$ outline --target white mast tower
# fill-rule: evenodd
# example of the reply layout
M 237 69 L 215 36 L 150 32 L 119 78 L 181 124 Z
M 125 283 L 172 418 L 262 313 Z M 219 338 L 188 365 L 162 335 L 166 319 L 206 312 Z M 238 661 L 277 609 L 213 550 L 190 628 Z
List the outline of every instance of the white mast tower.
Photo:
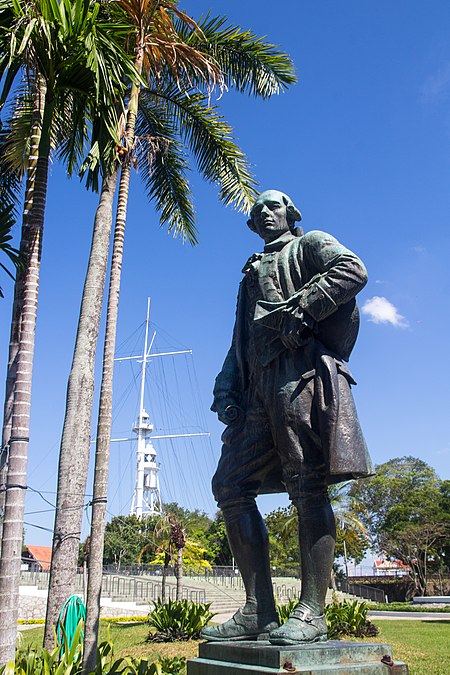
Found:
M 132 502 L 131 513 L 140 518 L 144 515 L 154 515 L 161 512 L 162 508 L 159 481 L 159 467 L 156 461 L 156 453 L 150 437 L 153 430 L 149 415 L 144 408 L 144 398 L 146 367 L 148 356 L 148 339 L 150 304 L 150 300 L 148 297 L 147 308 L 144 347 L 142 362 L 140 396 L 139 416 L 132 430 L 137 434 L 137 449 L 136 456 L 137 464 L 135 489 Z M 150 349 L 153 343 L 153 337 Z
M 209 433 L 180 434 L 159 435 L 151 437 L 154 428 L 149 415 L 144 407 L 144 400 L 146 369 L 148 360 L 157 357 L 181 354 L 192 354 L 192 350 L 184 350 L 150 354 L 156 334 L 155 331 L 148 346 L 150 307 L 150 299 L 148 297 L 143 356 L 137 356 L 117 358 L 114 361 L 122 361 L 136 359 L 141 360 L 141 377 L 139 415 L 132 429 L 137 436 L 136 463 L 136 480 L 130 513 L 135 515 L 139 518 L 160 514 L 162 510 L 162 505 L 159 481 L 159 474 L 160 468 L 156 460 L 157 454 L 152 441 L 158 439 L 176 438 L 198 436 L 209 436 Z M 116 442 L 131 440 L 126 438 L 111 439 Z

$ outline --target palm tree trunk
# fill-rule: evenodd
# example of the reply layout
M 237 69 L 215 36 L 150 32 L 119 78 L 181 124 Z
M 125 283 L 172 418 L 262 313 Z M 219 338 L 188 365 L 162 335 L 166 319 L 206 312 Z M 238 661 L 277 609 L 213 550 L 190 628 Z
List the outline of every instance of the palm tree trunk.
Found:
M 89 571 L 85 639 L 83 659 L 85 671 L 93 670 L 95 665 L 100 613 L 100 600 L 103 563 L 105 516 L 107 497 L 109 454 L 112 420 L 113 373 L 122 262 L 131 166 L 130 160 L 135 138 L 135 126 L 140 87 L 133 86 L 130 97 L 125 134 L 128 152 L 121 171 L 115 227 L 108 299 L 101 388 L 97 432 L 91 531 L 91 545 L 89 561 Z M 140 72 L 143 64 L 136 59 L 135 66 Z
M 104 178 L 100 199 L 96 214 L 87 273 L 82 298 L 75 348 L 68 385 L 65 417 L 62 435 L 58 474 L 57 500 L 44 642 L 46 648 L 51 648 L 54 639 L 53 628 L 63 603 L 73 593 L 76 572 L 90 448 L 91 417 L 94 386 L 94 366 L 107 264 L 112 221 L 112 206 L 118 175 L 118 166 L 112 173 Z
M 177 551 L 176 574 L 176 600 L 178 601 L 182 599 L 182 591 L 183 561 L 183 548 L 178 548 Z
M 14 399 L 14 386 L 16 379 L 21 320 L 23 309 L 23 281 L 24 273 L 20 268 L 16 275 L 10 334 L 9 350 L 5 392 L 1 448 L 0 457 L 0 485 L 2 489 L 6 484 L 8 465 L 9 442 L 11 434 L 13 405 Z M 33 123 L 30 136 L 30 150 L 28 160 L 20 248 L 21 252 L 24 258 L 28 257 L 30 237 L 30 218 L 33 202 L 34 189 L 42 126 L 42 122 L 45 98 L 45 90 L 40 88 L 38 79 L 36 86 L 36 91 L 33 115 Z M 1 535 L 6 494 L 4 490 L 0 495 L 0 540 Z
M 18 606 L 24 506 L 25 500 L 27 459 L 28 451 L 32 376 L 40 267 L 47 186 L 50 145 L 50 127 L 53 114 L 54 105 L 47 95 L 45 84 L 41 81 L 39 86 L 41 95 L 44 100 L 40 142 L 35 177 L 35 185 L 30 220 L 27 267 L 22 278 L 23 294 L 19 340 L 16 360 L 16 372 L 12 413 L 11 432 L 9 440 L 9 455 L 4 518 L 2 537 L 2 551 L 0 561 L 0 665 L 14 659 L 17 630 Z
M 164 562 L 162 575 L 161 594 L 161 602 L 164 603 L 166 602 L 166 588 L 167 574 L 170 561 L 170 555 L 166 550 L 164 553 Z
M 112 418 L 113 372 L 121 273 L 130 172 L 130 166 L 128 162 L 122 169 L 119 191 L 110 277 L 103 361 L 103 368 L 100 397 L 96 447 L 91 527 L 91 543 L 89 559 L 89 572 L 86 615 L 84 653 L 84 669 L 89 672 L 95 668 L 100 612 L 100 600 L 103 566 L 104 537 L 107 496 L 109 461 Z

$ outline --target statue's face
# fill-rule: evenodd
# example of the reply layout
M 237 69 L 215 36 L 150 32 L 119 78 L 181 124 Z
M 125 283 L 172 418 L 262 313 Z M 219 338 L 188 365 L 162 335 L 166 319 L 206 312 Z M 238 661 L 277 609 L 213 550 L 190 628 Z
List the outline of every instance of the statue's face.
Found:
M 252 209 L 252 215 L 253 225 L 257 233 L 264 239 L 265 243 L 269 243 L 275 240 L 290 229 L 287 220 L 287 212 L 286 205 L 283 199 L 284 195 L 280 192 L 271 190 L 262 193 L 256 201 Z

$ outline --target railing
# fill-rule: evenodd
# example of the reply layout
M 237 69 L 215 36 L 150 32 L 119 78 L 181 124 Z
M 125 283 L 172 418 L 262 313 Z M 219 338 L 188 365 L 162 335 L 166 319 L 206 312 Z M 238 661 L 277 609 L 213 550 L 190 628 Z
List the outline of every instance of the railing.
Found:
M 123 576 L 162 576 L 163 572 L 163 565 L 151 565 L 147 564 L 137 565 L 139 564 L 131 565 L 126 565 L 108 564 L 103 567 L 103 574 L 115 574 Z M 175 576 L 175 569 L 173 566 L 169 566 L 166 570 L 166 577 Z M 185 576 L 187 572 L 183 571 L 183 576 Z
M 208 575 L 202 578 L 203 581 L 206 581 L 220 588 L 229 589 L 244 590 L 242 578 L 238 573 L 233 576 L 222 576 Z
M 103 576 L 102 587 L 102 594 L 113 598 L 122 597 L 130 601 L 143 603 L 159 599 L 162 594 L 162 582 L 140 578 L 106 574 Z M 182 598 L 199 603 L 206 603 L 206 591 L 202 589 L 197 589 L 184 585 L 182 586 Z M 176 585 L 166 583 L 166 598 L 175 600 L 176 594 Z
M 336 582 L 337 589 L 345 593 L 346 593 L 375 602 L 382 603 L 386 601 L 385 595 L 382 590 L 363 584 L 352 582 L 347 579 L 337 579 Z
M 278 584 L 280 583 L 273 582 L 273 590 L 275 598 L 280 602 L 284 603 L 292 599 L 298 599 L 300 594 L 300 585 L 296 586 L 297 585 Z
M 105 573 L 102 580 L 102 595 L 118 597 L 131 602 L 147 602 L 158 599 L 162 593 L 162 582 L 144 578 L 109 574 Z M 48 588 L 49 572 L 22 571 L 20 581 L 21 585 L 33 585 L 43 589 Z M 183 584 L 182 589 L 182 598 L 201 603 L 206 602 L 206 590 L 193 588 Z M 78 573 L 75 578 L 75 592 L 83 592 L 85 583 L 83 573 Z M 176 586 L 172 583 L 166 583 L 166 598 L 176 599 Z
M 163 569 L 162 565 L 139 564 L 129 565 L 109 564 L 104 566 L 104 573 L 111 574 L 118 574 L 126 576 L 153 576 L 162 575 Z M 211 579 L 211 577 L 232 577 L 239 576 L 239 572 L 236 566 L 215 566 L 207 570 L 183 569 L 183 576 L 202 579 Z M 279 577 L 298 577 L 299 571 L 299 567 L 286 568 L 277 568 L 274 572 L 274 576 Z M 166 576 L 175 576 L 175 570 L 173 565 L 167 568 Z
M 217 587 L 226 590 L 235 590 L 244 591 L 245 589 L 241 576 L 236 574 L 233 576 L 220 576 L 210 575 L 207 577 L 207 581 Z M 300 586 L 295 584 L 286 584 L 273 581 L 273 589 L 275 597 L 281 602 L 285 602 L 291 599 L 298 598 Z
M 148 570 L 142 571 L 140 575 L 131 575 L 131 569 L 127 570 L 128 574 L 111 574 L 106 567 L 103 574 L 102 591 L 103 596 L 109 596 L 135 602 L 149 602 L 162 596 L 162 583 L 160 579 L 148 578 Z M 384 591 L 365 584 L 356 583 L 347 579 L 336 579 L 338 590 L 375 602 L 385 603 L 385 596 Z M 199 580 L 206 581 L 224 590 L 231 589 L 244 592 L 244 586 L 241 576 L 233 571 L 233 576 L 222 574 L 197 575 Z M 284 602 L 299 595 L 299 583 L 282 583 L 273 581 L 274 596 L 280 601 Z M 21 571 L 21 584 L 37 586 L 42 589 L 48 587 L 49 572 Z M 203 589 L 195 588 L 183 583 L 182 592 L 182 598 L 201 603 L 206 602 L 207 588 Z M 166 598 L 176 599 L 176 588 L 172 576 L 170 582 L 166 580 Z M 82 573 L 77 573 L 75 581 L 75 592 L 84 592 L 85 581 Z

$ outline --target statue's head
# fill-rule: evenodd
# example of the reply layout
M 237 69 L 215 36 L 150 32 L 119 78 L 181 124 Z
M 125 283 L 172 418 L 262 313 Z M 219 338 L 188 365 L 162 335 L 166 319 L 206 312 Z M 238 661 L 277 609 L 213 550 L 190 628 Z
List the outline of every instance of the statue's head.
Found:
M 250 218 L 247 222 L 249 228 L 263 238 L 266 243 L 270 243 L 286 232 L 295 230 L 295 222 L 301 220 L 301 213 L 295 206 L 290 197 L 280 191 L 274 190 L 269 190 L 260 194 L 253 206 L 250 213 Z

